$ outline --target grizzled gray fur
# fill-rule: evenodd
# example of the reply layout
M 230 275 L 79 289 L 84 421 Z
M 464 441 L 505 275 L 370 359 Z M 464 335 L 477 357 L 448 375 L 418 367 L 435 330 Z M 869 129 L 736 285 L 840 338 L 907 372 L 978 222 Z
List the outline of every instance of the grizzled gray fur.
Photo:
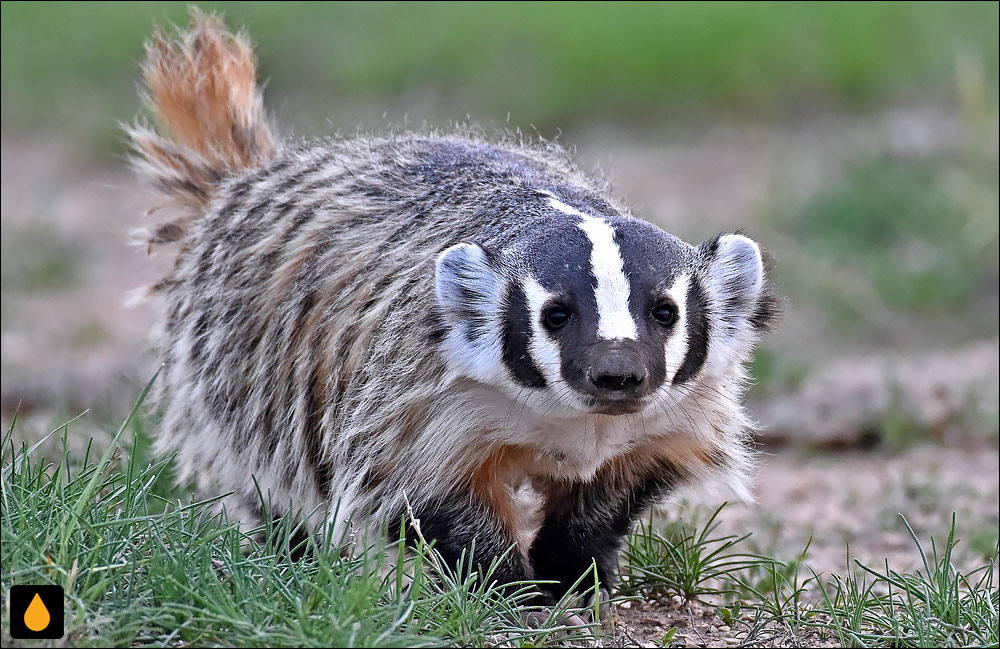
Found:
M 503 580 L 555 579 L 548 596 L 559 597 L 595 559 L 601 579 L 610 584 L 622 539 L 640 513 L 684 482 L 722 478 L 741 491 L 750 465 L 750 423 L 742 413 L 743 365 L 774 313 L 757 244 L 742 235 L 725 234 L 696 248 L 638 218 L 554 145 L 461 132 L 339 138 L 302 144 L 282 143 L 265 121 L 250 47 L 245 37 L 228 32 L 216 18 L 195 12 L 192 29 L 173 41 L 158 31 L 150 42 L 144 69 L 149 109 L 159 125 L 131 128 L 137 170 L 165 194 L 176 216 L 149 235 L 149 245 L 176 247 L 174 270 L 151 290 L 166 308 L 158 345 L 164 365 L 157 394 L 164 416 L 159 452 L 177 454 L 181 480 L 194 480 L 206 493 L 234 492 L 225 503 L 230 513 L 253 524 L 261 516 L 258 486 L 276 513 L 298 512 L 308 530 L 326 530 L 349 543 L 367 542 L 384 525 L 410 513 L 448 561 L 475 544 L 478 562 L 488 563 L 512 546 L 497 574 Z M 522 505 L 528 491 L 538 511 Z

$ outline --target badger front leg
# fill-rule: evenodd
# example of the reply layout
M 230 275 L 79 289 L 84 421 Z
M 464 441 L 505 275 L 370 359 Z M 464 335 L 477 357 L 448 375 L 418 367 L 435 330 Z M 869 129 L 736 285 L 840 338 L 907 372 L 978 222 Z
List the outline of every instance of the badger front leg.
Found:
M 545 497 L 544 520 L 530 548 L 529 557 L 536 579 L 556 582 L 543 587 L 556 599 L 561 598 L 593 563 L 602 588 L 609 590 L 615 581 L 617 561 L 625 538 L 638 518 L 645 510 L 664 496 L 679 482 L 678 470 L 669 462 L 661 459 L 638 472 L 615 464 L 603 467 L 591 481 L 569 483 L 553 481 L 537 486 Z M 593 583 L 584 579 L 579 589 L 587 589 Z
M 413 512 L 417 522 L 416 526 L 411 525 L 407 532 L 407 542 L 416 543 L 419 535 L 433 546 L 451 569 L 455 570 L 461 562 L 465 571 L 471 568 L 485 575 L 496 562 L 489 580 L 504 584 L 526 581 L 533 577 L 530 565 L 519 547 L 511 523 L 503 514 L 503 508 L 475 494 L 457 492 L 420 505 Z

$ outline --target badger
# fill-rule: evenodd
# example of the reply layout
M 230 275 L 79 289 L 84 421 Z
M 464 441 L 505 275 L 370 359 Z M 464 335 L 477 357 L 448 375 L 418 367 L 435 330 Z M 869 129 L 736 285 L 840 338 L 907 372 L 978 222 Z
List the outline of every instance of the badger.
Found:
M 408 516 L 445 561 L 454 563 L 474 548 L 476 566 L 493 565 L 499 582 L 544 581 L 542 597 L 559 599 L 593 564 L 603 585 L 612 585 L 622 542 L 639 516 L 682 484 L 721 479 L 743 493 L 752 463 L 752 425 L 741 404 L 747 378 L 744 363 L 776 314 L 758 244 L 740 233 L 723 234 L 695 247 L 639 218 L 611 194 L 606 182 L 580 170 L 564 148 L 547 141 L 465 128 L 297 141 L 277 137 L 264 112 L 252 48 L 246 34 L 229 32 L 219 18 L 194 11 L 190 28 L 172 36 L 157 29 L 146 46 L 144 102 L 153 118 L 129 127 L 134 166 L 173 206 L 172 218 L 148 233 L 149 247 L 174 246 L 173 270 L 148 290 L 164 308 L 157 346 L 163 363 L 154 398 L 164 414 L 156 450 L 177 456 L 178 478 L 212 494 L 227 492 L 226 511 L 240 520 L 259 525 L 266 500 L 273 512 L 297 514 L 310 534 L 325 532 L 350 544 Z M 537 512 L 523 506 L 525 490 L 533 496 Z

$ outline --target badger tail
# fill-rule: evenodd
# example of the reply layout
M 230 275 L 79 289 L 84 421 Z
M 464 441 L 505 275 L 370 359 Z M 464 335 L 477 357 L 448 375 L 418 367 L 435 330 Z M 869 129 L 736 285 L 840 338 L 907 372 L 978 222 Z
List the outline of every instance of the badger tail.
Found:
M 247 35 L 229 31 L 218 17 L 193 8 L 191 14 L 191 26 L 172 39 L 158 28 L 146 44 L 146 58 L 142 68 L 145 86 L 142 97 L 154 124 L 139 123 L 126 129 L 131 142 L 132 151 L 131 162 L 140 175 L 150 182 L 172 202 L 185 208 L 184 215 L 149 234 L 145 243 L 150 245 L 182 241 L 186 236 L 191 220 L 203 214 L 219 185 L 226 178 L 266 164 L 274 154 L 277 144 L 264 114 L 261 90 L 257 87 L 255 58 Z

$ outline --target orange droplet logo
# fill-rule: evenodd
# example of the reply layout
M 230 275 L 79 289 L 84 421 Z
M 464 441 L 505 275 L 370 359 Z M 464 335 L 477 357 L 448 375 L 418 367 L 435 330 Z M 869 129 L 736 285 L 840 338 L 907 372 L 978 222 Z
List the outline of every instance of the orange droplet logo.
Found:
M 35 632 L 39 632 L 45 629 L 49 625 L 51 617 L 49 612 L 38 593 L 35 594 L 24 614 L 24 622 L 27 628 Z

